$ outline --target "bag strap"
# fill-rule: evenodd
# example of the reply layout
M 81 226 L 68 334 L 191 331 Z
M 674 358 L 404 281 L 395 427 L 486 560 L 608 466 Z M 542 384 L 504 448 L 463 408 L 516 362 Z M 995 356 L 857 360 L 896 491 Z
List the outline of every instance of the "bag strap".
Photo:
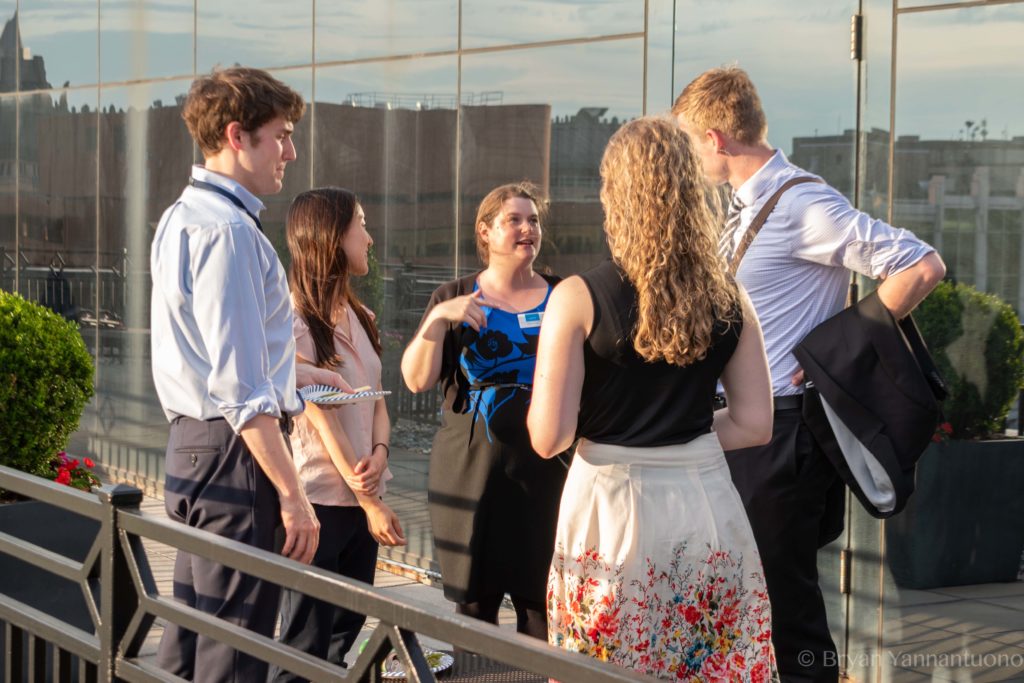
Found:
M 735 276 L 740 263 L 748 248 L 771 214 L 781 197 L 787 190 L 796 185 L 810 182 L 823 183 L 824 181 L 818 178 L 809 176 L 802 176 L 791 179 L 782 185 L 766 202 L 750 224 L 729 264 L 729 274 Z
M 896 322 L 921 369 L 937 402 L 944 401 L 948 396 L 949 390 L 934 361 L 931 356 L 916 324 L 911 314 Z

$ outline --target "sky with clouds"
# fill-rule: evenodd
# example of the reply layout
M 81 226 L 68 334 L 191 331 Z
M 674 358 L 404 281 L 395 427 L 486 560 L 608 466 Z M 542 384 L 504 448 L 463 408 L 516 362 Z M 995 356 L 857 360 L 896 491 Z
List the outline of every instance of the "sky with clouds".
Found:
M 317 99 L 341 102 L 349 92 L 388 92 L 453 95 L 458 84 L 457 57 L 447 53 L 458 49 L 457 0 L 388 0 L 289 4 L 285 13 L 279 1 L 247 0 L 245 13 L 238 13 L 236 0 L 198 0 L 197 38 L 192 37 L 192 0 L 99 0 L 64 0 L 21 0 L 20 11 L 23 45 L 44 58 L 51 85 L 167 78 L 192 74 L 193 50 L 198 70 L 235 63 L 271 68 L 292 68 L 318 62 Z M 793 136 L 837 134 L 854 126 L 856 73 L 849 56 L 849 18 L 859 4 L 852 0 L 775 0 L 649 0 L 648 110 L 664 110 L 684 84 L 709 66 L 735 62 L 747 69 L 758 85 L 769 117 L 770 138 L 788 151 Z M 462 91 L 500 90 L 506 103 L 550 103 L 554 116 L 571 115 L 583 107 L 604 107 L 610 116 L 633 117 L 643 112 L 643 38 L 644 16 L 641 0 L 463 0 L 463 48 L 471 51 L 540 42 L 618 36 L 617 40 L 463 54 Z M 987 119 L 990 139 L 1024 134 L 1024 7 L 1024 3 L 899 15 L 897 133 L 954 140 L 966 120 Z M 888 128 L 888 54 L 872 55 L 866 83 L 869 126 Z M 889 16 L 880 11 L 866 19 L 867 32 L 879 31 L 877 44 L 887 45 Z M 305 93 L 312 93 L 312 68 L 287 70 Z M 378 59 L 388 55 L 424 55 L 413 60 L 331 65 L 335 62 Z M 1 0 L 0 11 L 11 17 L 15 3 Z

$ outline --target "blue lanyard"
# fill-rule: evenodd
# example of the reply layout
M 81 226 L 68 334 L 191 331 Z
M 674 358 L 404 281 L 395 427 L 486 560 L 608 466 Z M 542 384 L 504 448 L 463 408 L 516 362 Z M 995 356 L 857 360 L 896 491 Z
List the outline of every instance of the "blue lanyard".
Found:
M 226 198 L 251 218 L 255 223 L 258 229 L 263 233 L 263 227 L 258 217 L 251 212 L 239 198 L 227 190 L 216 185 L 190 177 L 188 184 L 195 188 L 216 193 Z

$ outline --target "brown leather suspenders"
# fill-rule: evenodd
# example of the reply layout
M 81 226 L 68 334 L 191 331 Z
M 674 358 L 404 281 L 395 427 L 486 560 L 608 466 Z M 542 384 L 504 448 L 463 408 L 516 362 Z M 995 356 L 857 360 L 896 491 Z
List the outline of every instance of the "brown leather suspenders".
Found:
M 762 207 L 751 223 L 736 250 L 729 264 L 728 270 L 729 274 L 734 276 L 745 253 L 756 236 L 777 204 L 783 193 L 793 186 L 804 183 L 813 182 L 825 182 L 817 177 L 803 176 L 791 179 L 782 185 L 768 200 Z

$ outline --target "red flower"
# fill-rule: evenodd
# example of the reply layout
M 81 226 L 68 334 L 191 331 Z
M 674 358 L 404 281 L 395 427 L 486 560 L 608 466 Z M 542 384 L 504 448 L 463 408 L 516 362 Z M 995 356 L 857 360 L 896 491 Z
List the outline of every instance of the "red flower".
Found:
M 951 423 L 945 422 L 938 425 L 932 437 L 932 441 L 936 443 L 942 443 L 949 440 L 953 434 L 953 429 Z
M 693 625 L 700 619 L 700 613 L 694 606 L 690 605 L 685 608 L 684 617 L 688 624 Z
M 704 680 L 728 680 L 729 666 L 725 656 L 721 653 L 712 653 L 702 662 L 700 674 Z
M 770 672 L 766 663 L 762 661 L 756 663 L 751 671 L 750 679 L 752 683 L 766 683 L 770 678 Z
M 70 486 L 88 492 L 92 487 L 100 485 L 99 478 L 88 469 L 94 467 L 95 463 L 88 457 L 83 458 L 86 467 L 82 467 L 79 459 L 70 458 L 65 452 L 61 451 L 50 462 L 50 470 L 53 480 L 57 483 Z

